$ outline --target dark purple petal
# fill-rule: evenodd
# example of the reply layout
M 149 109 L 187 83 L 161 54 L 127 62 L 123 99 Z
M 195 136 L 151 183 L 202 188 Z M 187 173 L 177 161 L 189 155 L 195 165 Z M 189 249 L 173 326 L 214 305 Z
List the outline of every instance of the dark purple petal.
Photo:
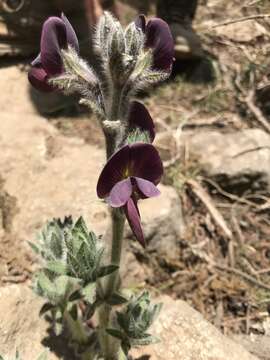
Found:
M 151 182 L 147 180 L 141 178 L 135 177 L 136 184 L 140 192 L 143 194 L 144 198 L 148 198 L 155 197 L 160 195 L 160 192 L 155 185 Z
M 97 186 L 97 193 L 98 197 L 103 198 L 108 197 L 111 191 L 115 184 L 129 176 L 126 172 L 128 168 L 130 155 L 130 149 L 128 144 L 116 152 L 108 161 L 102 171 L 99 178 Z
M 66 27 L 67 40 L 68 44 L 74 48 L 77 53 L 79 53 L 79 44 L 77 36 L 74 29 L 73 28 L 71 24 L 64 14 L 62 12 L 61 18 L 64 23 Z
M 172 35 L 169 27 L 167 23 L 161 19 L 157 18 L 154 18 L 147 23 L 146 30 L 146 47 L 153 49 L 154 61 L 153 67 L 158 70 L 167 71 L 171 71 L 172 66 L 174 58 L 174 43 Z
M 31 62 L 31 66 L 38 66 L 42 65 L 41 62 L 41 56 L 39 52 L 39 55 Z
M 134 100 L 131 104 L 129 115 L 129 123 L 131 128 L 138 127 L 142 130 L 144 131 L 148 131 L 149 133 L 150 138 L 151 142 L 153 142 L 155 137 L 155 128 L 154 123 L 150 114 L 144 105 Z
M 41 62 L 43 67 L 49 76 L 60 75 L 63 69 L 63 65 L 61 55 L 61 49 L 67 48 L 67 32 L 65 23 L 60 18 L 56 17 L 51 17 L 44 23 L 41 38 Z
M 48 84 L 47 79 L 48 81 L 48 76 L 44 69 L 43 69 L 41 65 L 36 65 L 31 68 L 28 74 L 28 77 L 29 81 L 33 87 L 34 87 L 38 90 L 45 92 L 51 92 L 55 89 L 52 86 Z
M 143 247 L 145 247 L 145 241 L 142 229 L 140 219 L 140 215 L 137 206 L 134 202 L 132 198 L 130 198 L 124 208 L 127 219 L 130 226 L 136 239 L 140 242 Z
M 140 14 L 135 20 L 135 24 L 137 28 L 142 30 L 143 32 L 144 33 L 145 33 L 146 27 L 146 19 L 144 15 L 142 14 Z
M 107 200 L 110 206 L 117 208 L 124 206 L 128 201 L 132 194 L 132 185 L 130 179 L 130 178 L 118 182 L 114 187 L 113 187 Z
M 142 178 L 151 182 L 157 185 L 160 181 L 163 174 L 163 166 L 158 152 L 154 146 L 150 144 L 142 143 L 136 143 L 131 145 L 130 146 L 130 176 Z
M 160 181 L 163 171 L 163 166 L 158 152 L 153 145 L 145 143 L 137 143 L 130 145 L 126 145 L 116 152 L 108 161 L 104 167 L 100 175 L 97 186 L 97 197 L 104 198 L 108 197 L 113 187 L 122 180 L 132 176 L 142 178 L 150 181 L 157 185 Z

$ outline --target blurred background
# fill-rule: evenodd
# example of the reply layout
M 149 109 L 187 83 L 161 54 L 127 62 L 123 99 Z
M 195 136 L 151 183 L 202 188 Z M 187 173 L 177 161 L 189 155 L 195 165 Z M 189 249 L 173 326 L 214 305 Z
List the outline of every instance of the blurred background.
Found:
M 104 10 L 111 10 L 125 26 L 140 13 L 163 18 L 169 24 L 175 40 L 175 62 L 171 80 L 147 93 L 140 94 L 140 101 L 146 104 L 155 122 L 158 134 L 155 143 L 164 162 L 165 172 L 162 187 L 162 198 L 144 206 L 142 216 L 149 246 L 145 252 L 131 240 L 127 248 L 127 270 L 123 277 L 137 287 L 144 285 L 153 291 L 185 300 L 199 311 L 220 330 L 244 343 L 249 335 L 270 335 L 270 110 L 270 0 L 135 0 L 129 1 L 91 0 L 0 0 L 0 287 L 11 283 L 22 284 L 29 281 L 37 265 L 29 249 L 27 243 L 48 219 L 71 214 L 75 216 L 83 215 L 100 235 L 104 230 L 108 214 L 95 195 L 96 181 L 104 160 L 102 135 L 95 117 L 77 103 L 77 99 L 56 94 L 45 95 L 35 91 L 28 85 L 27 72 L 29 65 L 38 53 L 42 24 L 47 17 L 64 12 L 77 32 L 84 58 L 94 63 L 95 59 L 91 46 L 92 31 Z M 246 346 L 259 355 L 262 350 L 248 342 Z M 128 229 L 125 237 L 132 238 Z M 263 359 L 270 359 L 269 353 Z

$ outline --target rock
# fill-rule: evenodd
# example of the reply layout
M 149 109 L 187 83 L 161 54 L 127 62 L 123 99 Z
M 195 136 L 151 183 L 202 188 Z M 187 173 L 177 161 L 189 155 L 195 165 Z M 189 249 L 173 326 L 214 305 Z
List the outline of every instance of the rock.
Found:
M 176 140 L 174 136 L 173 131 L 165 131 L 157 134 L 155 140 L 154 144 L 157 148 L 163 161 L 167 161 L 176 156 L 177 150 L 177 145 Z
M 184 302 L 179 300 L 175 301 L 166 296 L 154 300 L 164 304 L 160 315 L 150 332 L 156 335 L 161 339 L 161 343 L 144 348 L 137 349 L 132 352 L 135 359 L 144 355 L 149 355 L 151 360 L 174 360 L 178 359 L 185 360 L 256 360 L 257 358 L 251 355 L 243 348 L 224 336 L 213 326 L 203 319 L 201 315 Z M 22 359 L 29 359 L 34 360 L 41 353 L 45 350 L 45 345 L 49 347 L 49 353 L 48 360 L 67 359 L 63 354 L 69 352 L 64 343 L 61 344 L 61 355 L 56 347 L 48 339 L 48 324 L 44 318 L 38 316 L 39 311 L 43 303 L 26 285 L 12 285 L 0 289 L 0 352 L 3 357 L 13 358 L 16 348 L 20 351 Z
M 270 360 L 270 339 L 269 335 L 257 335 L 253 334 L 247 335 L 241 334 L 243 335 L 233 335 L 231 336 L 232 340 L 238 343 L 250 352 L 258 357 L 263 360 Z
M 248 20 L 243 22 L 238 22 L 227 25 L 217 27 L 215 30 L 216 34 L 227 38 L 233 41 L 245 43 L 251 42 L 256 40 L 261 37 L 267 36 L 267 31 L 264 26 L 263 26 L 256 21 L 252 20 Z
M 160 185 L 161 196 L 144 201 L 142 201 L 140 206 L 142 217 L 142 221 L 146 240 L 148 245 L 146 250 L 149 252 L 156 252 L 160 257 L 164 257 L 167 261 L 179 259 L 179 241 L 184 232 L 184 225 L 182 213 L 181 201 L 176 191 L 172 187 Z
M 21 355 L 22 359 L 30 360 L 35 360 L 45 349 L 41 341 L 46 337 L 48 325 L 44 318 L 40 318 L 38 314 L 43 303 L 41 299 L 34 295 L 32 291 L 26 286 L 11 285 L 0 289 L 0 355 L 4 356 L 4 358 L 13 359 L 15 356 L 16 349 L 18 349 Z M 59 359 L 51 352 L 48 360 L 54 360 Z
M 235 192 L 242 193 L 247 190 L 270 190 L 270 135 L 259 129 L 249 129 L 236 132 L 224 134 L 220 132 L 216 131 L 188 132 L 183 135 L 182 143 L 187 143 L 190 153 L 196 157 L 199 161 L 199 165 L 206 176 L 212 178 L 216 181 L 223 187 Z
M 223 335 L 212 325 L 203 319 L 202 315 L 193 309 L 186 303 L 180 300 L 175 301 L 165 296 L 155 301 L 161 301 L 164 305 L 159 316 L 150 332 L 159 337 L 161 341 L 160 343 L 133 351 L 133 355 L 135 359 L 164 360 L 229 360 L 256 360 L 257 358 L 246 351 L 242 346 L 238 345 Z

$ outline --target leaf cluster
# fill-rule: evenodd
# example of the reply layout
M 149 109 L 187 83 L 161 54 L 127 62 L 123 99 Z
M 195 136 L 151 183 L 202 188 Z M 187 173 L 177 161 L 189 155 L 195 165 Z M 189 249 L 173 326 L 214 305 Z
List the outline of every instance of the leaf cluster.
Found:
M 35 288 L 38 294 L 46 298 L 55 305 L 62 304 L 69 300 L 70 296 L 76 291 L 80 290 L 82 296 L 86 297 L 92 300 L 93 297 L 91 293 L 95 292 L 95 284 L 99 278 L 103 277 L 115 271 L 119 267 L 112 265 L 103 266 L 103 259 L 104 249 L 93 232 L 89 232 L 83 218 L 81 216 L 74 225 L 70 216 L 63 221 L 55 219 L 47 224 L 41 233 L 37 244 L 31 244 L 32 248 L 41 258 L 43 262 L 43 269 L 37 274 Z
M 122 311 L 116 313 L 116 318 L 117 328 L 111 328 L 106 331 L 112 336 L 121 340 L 122 348 L 126 355 L 132 347 L 144 346 L 158 341 L 157 338 L 148 333 L 148 331 L 151 326 L 160 312 L 162 304 L 151 304 L 149 293 L 146 291 L 138 296 L 134 296 Z

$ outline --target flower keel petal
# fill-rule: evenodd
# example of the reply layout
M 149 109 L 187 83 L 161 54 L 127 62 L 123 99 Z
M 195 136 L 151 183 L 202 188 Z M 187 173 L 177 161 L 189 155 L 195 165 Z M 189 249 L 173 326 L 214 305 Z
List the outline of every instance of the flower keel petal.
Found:
M 141 225 L 139 211 L 132 198 L 130 198 L 124 208 L 127 219 L 135 237 L 140 243 L 144 248 L 146 246 L 145 241 Z
M 44 69 L 39 65 L 35 65 L 37 66 L 32 67 L 29 72 L 28 75 L 28 79 L 32 86 L 36 88 L 38 90 L 45 92 L 51 92 L 55 89 L 50 85 L 47 83 L 48 76 Z

